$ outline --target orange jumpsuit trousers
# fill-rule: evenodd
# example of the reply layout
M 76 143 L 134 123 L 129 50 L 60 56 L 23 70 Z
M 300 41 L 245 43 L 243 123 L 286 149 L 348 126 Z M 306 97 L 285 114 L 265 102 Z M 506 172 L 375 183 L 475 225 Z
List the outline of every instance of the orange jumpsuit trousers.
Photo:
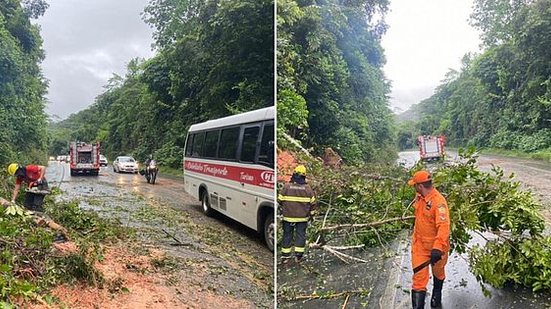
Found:
M 435 264 L 431 266 L 433 275 L 440 280 L 445 280 L 445 266 L 448 260 L 449 246 L 450 224 L 449 211 L 446 200 L 434 187 L 425 197 L 418 195 L 414 204 L 415 214 L 415 223 L 412 241 L 412 267 L 414 268 L 430 260 L 431 254 L 431 250 L 436 249 L 442 252 L 442 259 Z M 425 291 L 429 280 L 429 267 L 425 267 L 413 275 L 413 280 L 412 289 L 416 291 Z

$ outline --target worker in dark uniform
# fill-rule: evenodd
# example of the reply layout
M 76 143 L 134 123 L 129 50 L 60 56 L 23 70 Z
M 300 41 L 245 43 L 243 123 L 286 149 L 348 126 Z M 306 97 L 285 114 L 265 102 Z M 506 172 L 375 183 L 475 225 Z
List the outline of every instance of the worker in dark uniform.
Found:
M 306 231 L 311 212 L 316 205 L 316 200 L 314 192 L 306 182 L 306 168 L 302 165 L 298 165 L 295 169 L 290 182 L 286 184 L 280 191 L 278 195 L 278 201 L 282 208 L 283 220 L 282 224 L 283 228 L 282 257 L 286 263 L 292 254 L 293 239 L 294 237 L 294 252 L 296 261 L 300 262 L 305 251 L 306 239 Z

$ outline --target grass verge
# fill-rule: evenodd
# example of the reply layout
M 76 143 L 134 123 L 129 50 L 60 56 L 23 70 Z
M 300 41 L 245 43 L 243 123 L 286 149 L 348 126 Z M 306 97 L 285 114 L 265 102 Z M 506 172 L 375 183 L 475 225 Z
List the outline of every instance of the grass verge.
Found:
M 513 157 L 518 158 L 522 158 L 533 159 L 547 162 L 551 162 L 551 149 L 543 150 L 538 151 L 529 153 L 518 150 L 509 150 L 493 148 L 480 149 L 481 154 L 499 155 Z

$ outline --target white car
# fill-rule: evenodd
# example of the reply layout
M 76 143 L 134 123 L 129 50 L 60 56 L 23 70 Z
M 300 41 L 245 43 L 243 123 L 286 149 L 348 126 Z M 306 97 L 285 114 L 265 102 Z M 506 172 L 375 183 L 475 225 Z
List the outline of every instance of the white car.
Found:
M 137 162 L 133 157 L 129 156 L 118 156 L 113 163 L 113 171 L 118 173 L 123 172 L 125 172 L 138 173 L 139 169 L 138 163 Z
M 108 166 L 108 162 L 107 158 L 103 155 L 100 154 L 99 163 L 100 161 L 100 166 Z

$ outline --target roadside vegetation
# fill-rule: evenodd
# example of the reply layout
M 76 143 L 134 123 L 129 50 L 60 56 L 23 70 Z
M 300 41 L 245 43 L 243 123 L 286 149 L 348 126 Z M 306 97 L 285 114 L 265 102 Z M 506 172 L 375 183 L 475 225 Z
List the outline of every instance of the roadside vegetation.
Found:
M 520 158 L 525 158 L 551 162 L 551 150 L 540 150 L 533 152 L 525 152 L 517 150 L 508 150 L 496 148 L 484 148 L 479 152 L 487 154 L 492 154 L 508 156 Z
M 70 242 L 60 243 L 54 243 L 56 233 L 47 227 L 35 224 L 35 219 L 19 206 L 11 206 L 0 209 L 0 244 L 2 251 L 0 258 L 0 300 L 0 307 L 5 308 L 16 308 L 25 304 L 33 303 L 61 305 L 60 300 L 50 294 L 51 289 L 62 284 L 74 284 L 78 282 L 86 285 L 108 287 L 113 283 L 105 279 L 96 268 L 95 263 L 102 260 L 105 246 L 121 240 L 127 240 L 132 234 L 130 229 L 121 227 L 118 223 L 111 220 L 101 218 L 94 212 L 80 210 L 78 200 L 67 202 L 55 202 L 55 196 L 61 192 L 54 188 L 53 194 L 45 198 L 45 213 L 52 219 L 66 228 L 70 238 Z M 3 187 L 0 191 L 1 196 L 6 196 L 10 194 Z M 9 182 L 5 179 L 1 179 L 2 185 Z
M 0 167 L 15 161 L 25 163 L 32 162 L 45 163 L 47 159 L 48 136 L 47 131 L 47 116 L 44 110 L 46 103 L 44 96 L 47 90 L 47 83 L 41 73 L 40 64 L 44 57 L 44 52 L 42 48 L 42 40 L 40 36 L 38 26 L 31 24 L 31 20 L 40 17 L 45 11 L 48 6 L 43 0 L 29 1 L 8 0 L 0 2 L 0 124 L 0 140 Z

